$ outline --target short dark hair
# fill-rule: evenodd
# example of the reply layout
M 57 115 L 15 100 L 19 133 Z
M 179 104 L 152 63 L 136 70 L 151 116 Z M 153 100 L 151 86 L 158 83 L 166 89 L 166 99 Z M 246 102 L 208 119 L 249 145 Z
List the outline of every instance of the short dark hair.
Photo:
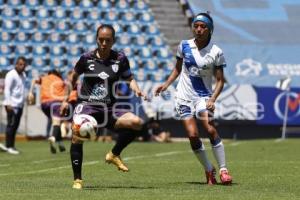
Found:
M 107 28 L 111 30 L 114 41 L 115 39 L 115 30 L 112 25 L 108 24 L 101 24 L 97 29 L 96 36 L 96 40 L 98 37 L 98 33 L 100 29 L 102 29 Z
M 25 57 L 24 56 L 19 56 L 16 60 L 16 64 L 19 60 L 23 60 L 26 64 L 27 61 Z

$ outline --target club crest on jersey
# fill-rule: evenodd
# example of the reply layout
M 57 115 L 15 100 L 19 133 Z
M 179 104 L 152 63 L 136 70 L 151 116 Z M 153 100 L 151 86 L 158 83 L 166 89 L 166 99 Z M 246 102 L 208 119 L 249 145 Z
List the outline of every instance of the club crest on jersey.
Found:
M 109 76 L 107 73 L 103 72 L 102 72 L 98 74 L 98 78 L 99 77 L 104 80 L 108 78 Z
M 113 64 L 112 67 L 113 72 L 117 73 L 119 69 L 119 65 L 117 64 Z

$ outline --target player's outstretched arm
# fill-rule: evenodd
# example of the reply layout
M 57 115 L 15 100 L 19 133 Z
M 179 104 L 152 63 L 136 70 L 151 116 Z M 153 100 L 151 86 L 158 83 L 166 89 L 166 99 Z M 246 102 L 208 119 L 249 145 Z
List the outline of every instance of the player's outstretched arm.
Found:
M 148 100 L 147 94 L 146 96 L 140 89 L 136 81 L 133 77 L 132 75 L 129 79 L 126 80 L 129 81 L 129 86 L 133 91 L 137 97 L 143 97 L 144 100 Z
M 177 58 L 177 61 L 175 67 L 172 71 L 166 82 L 156 88 L 154 92 L 155 96 L 157 96 L 162 92 L 166 90 L 169 86 L 170 85 L 176 80 L 180 73 L 182 69 L 182 67 L 183 59 L 179 58 Z

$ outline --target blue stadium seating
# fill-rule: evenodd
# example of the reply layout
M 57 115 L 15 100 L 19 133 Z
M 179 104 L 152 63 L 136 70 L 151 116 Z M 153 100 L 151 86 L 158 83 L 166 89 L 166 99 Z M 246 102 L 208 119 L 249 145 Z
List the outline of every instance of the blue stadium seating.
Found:
M 64 71 L 68 71 L 78 60 L 81 54 L 86 51 L 92 50 L 96 47 L 95 40 L 95 32 L 99 25 L 103 23 L 108 23 L 113 25 L 116 31 L 116 42 L 114 48 L 123 51 L 128 56 L 132 70 L 138 74 L 138 80 L 143 81 L 159 81 L 163 80 L 152 75 L 159 66 L 166 66 L 165 63 L 172 62 L 170 58 L 171 53 L 159 30 L 149 7 L 143 0 L 135 1 L 121 0 L 117 1 L 103 0 L 84 0 L 80 1 L 70 0 L 46 0 L 42 1 L 38 0 L 19 0 L 5 1 L 6 3 L 0 0 L 0 9 L 1 17 L 0 21 L 1 29 L 0 37 L 1 53 L 0 51 L 1 63 L 0 70 L 5 69 L 14 65 L 13 61 L 15 56 L 25 55 L 29 61 L 28 74 L 32 70 L 36 70 L 40 72 L 59 67 Z

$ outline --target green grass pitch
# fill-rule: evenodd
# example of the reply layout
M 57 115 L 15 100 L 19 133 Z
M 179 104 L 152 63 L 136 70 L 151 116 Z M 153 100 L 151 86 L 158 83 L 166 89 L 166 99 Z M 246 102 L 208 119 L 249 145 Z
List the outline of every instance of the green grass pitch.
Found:
M 181 200 L 198 199 L 223 200 L 227 199 L 234 200 L 282 199 L 300 199 L 300 139 L 289 139 L 284 141 L 278 142 L 271 140 L 225 141 L 225 147 L 228 166 L 234 179 L 232 186 L 215 185 L 211 186 L 204 184 L 205 178 L 202 168 L 190 150 L 189 143 L 185 142 L 163 144 L 153 143 L 132 143 L 124 152 L 122 157 L 130 169 L 129 173 L 120 172 L 113 166 L 104 163 L 104 157 L 106 152 L 111 149 L 113 143 L 87 142 L 84 146 L 84 164 L 83 169 L 84 189 L 79 191 L 72 189 L 72 176 L 69 153 L 59 153 L 53 156 L 49 152 L 48 143 L 35 141 L 27 142 L 18 142 L 17 147 L 23 152 L 19 157 L 0 152 L 0 200 L 27 200 L 66 199 L 100 200 L 109 199 L 113 200 L 118 199 L 122 200 L 147 199 L 155 200 L 159 199 L 170 200 L 183 199 Z M 210 145 L 206 143 L 206 148 L 211 159 L 216 164 L 212 157 Z M 69 148 L 69 141 L 65 142 Z

